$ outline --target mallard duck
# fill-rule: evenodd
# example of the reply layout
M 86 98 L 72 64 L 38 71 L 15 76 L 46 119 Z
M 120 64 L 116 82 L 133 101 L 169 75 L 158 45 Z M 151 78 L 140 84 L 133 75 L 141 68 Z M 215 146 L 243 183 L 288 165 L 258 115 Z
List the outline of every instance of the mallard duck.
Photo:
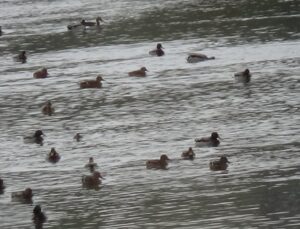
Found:
M 55 110 L 52 106 L 52 105 L 51 101 L 47 101 L 47 102 L 42 108 L 42 113 L 45 115 L 47 115 L 51 116 L 54 112 Z
M 34 71 L 33 77 L 36 78 L 47 78 L 48 74 L 48 72 L 46 68 L 43 68 L 39 70 L 35 72 Z
M 163 156 L 162 154 L 159 160 L 148 160 L 146 163 L 147 170 L 148 169 L 153 169 L 151 168 L 160 169 L 166 169 L 166 168 L 168 164 L 168 162 L 166 161 L 170 160 L 167 155 L 163 154 Z
M 152 50 L 148 53 L 153 56 L 163 56 L 165 54 L 163 50 L 162 51 L 163 48 L 160 42 L 159 44 L 158 42 L 157 47 L 157 48 L 153 50 Z
M 83 186 L 90 187 L 94 187 L 99 185 L 103 182 L 99 179 L 105 179 L 101 176 L 100 172 L 96 171 L 94 171 L 92 175 L 84 175 L 82 178 L 82 182 Z
M 192 148 L 193 147 L 188 147 L 190 148 L 186 151 L 182 152 L 181 156 L 183 160 L 184 159 L 189 160 L 193 160 L 195 156 L 195 154 Z
M 90 27 L 93 26 L 100 26 L 100 21 L 103 22 L 102 18 L 101 17 L 97 17 L 96 20 L 96 22 L 87 22 L 84 20 L 81 21 L 81 25 Z
M 85 166 L 87 168 L 91 171 L 93 172 L 94 171 L 96 170 L 94 169 L 98 167 L 97 163 L 95 163 L 93 157 L 91 157 L 90 156 L 89 161 Z
M 87 80 L 80 82 L 80 87 L 81 89 L 90 88 L 101 88 L 102 86 L 101 80 L 102 81 L 104 80 L 100 75 L 96 77 L 96 80 Z
M 41 229 L 43 228 L 43 224 L 46 222 L 47 218 L 43 212 L 42 211 L 40 205 L 36 205 L 33 210 L 33 215 L 32 219 L 36 229 Z
M 251 75 L 249 69 L 245 69 L 243 72 L 239 72 L 234 74 L 235 80 L 238 82 L 245 83 L 249 83 L 251 78 Z
M 219 160 L 211 161 L 209 164 L 210 169 L 215 171 L 220 170 L 226 170 L 228 166 L 227 163 L 230 163 L 227 158 L 226 156 L 221 156 Z
M 60 156 L 57 152 L 54 147 L 52 147 L 48 155 L 48 160 L 53 163 L 55 163 L 59 161 L 60 160 Z
M 76 133 L 74 137 L 72 138 L 74 139 L 78 142 L 83 138 L 81 134 L 80 133 Z
M 43 143 L 43 139 L 44 138 L 41 136 L 45 134 L 41 131 L 43 130 L 38 130 L 32 135 L 24 136 L 23 138 L 25 143 L 36 143 L 42 145 Z
M 190 63 L 195 63 L 207 60 L 212 60 L 216 58 L 214 57 L 207 57 L 206 55 L 202 54 L 198 54 L 192 53 L 194 54 L 190 54 L 187 59 L 187 62 Z
M 26 53 L 26 51 L 21 51 L 18 55 L 14 57 L 14 60 L 18 62 L 25 63 L 26 63 L 27 58 Z
M 142 67 L 140 70 L 132 71 L 128 73 L 129 76 L 144 77 L 146 76 L 146 71 L 149 71 L 145 68 L 147 67 Z
M 23 191 L 13 192 L 11 195 L 11 196 L 13 200 L 17 200 L 27 202 L 32 202 L 33 192 L 32 194 L 32 190 L 31 188 L 27 188 Z
M 217 139 L 220 138 L 219 134 L 217 132 L 213 132 L 210 137 L 207 137 L 195 139 L 195 146 L 200 147 L 217 147 L 220 143 L 221 142 Z

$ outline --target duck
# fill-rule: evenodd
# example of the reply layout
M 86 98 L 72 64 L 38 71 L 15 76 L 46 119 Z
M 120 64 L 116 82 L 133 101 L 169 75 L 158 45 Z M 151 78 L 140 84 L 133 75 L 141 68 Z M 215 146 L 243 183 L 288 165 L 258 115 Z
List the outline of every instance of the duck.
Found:
M 190 53 L 188 57 L 187 58 L 187 62 L 190 63 L 195 63 L 207 60 L 212 60 L 216 58 L 212 56 L 213 57 L 207 57 L 207 56 L 203 54 L 199 54 L 193 53 L 191 55 Z
M 103 76 L 98 75 L 96 78 L 96 80 L 87 80 L 80 82 L 80 87 L 81 89 L 90 88 L 101 88 L 102 86 L 101 80 L 102 81 L 103 81 L 105 80 L 101 77 Z
M 32 190 L 31 188 L 27 188 L 23 191 L 14 192 L 11 194 L 11 198 L 14 200 L 17 200 L 25 202 L 32 202 L 33 192 L 32 194 Z
M 41 145 L 43 144 L 43 140 L 44 140 L 42 136 L 44 136 L 44 132 L 43 134 L 42 130 L 36 130 L 34 134 L 33 135 L 25 136 L 23 138 L 25 143 L 36 143 Z
M 166 168 L 168 164 L 168 162 L 166 161 L 170 160 L 166 154 L 165 154 L 161 155 L 161 156 L 159 160 L 148 160 L 146 163 L 146 168 L 149 169 L 155 168 L 156 169 L 166 169 Z
M 48 155 L 48 160 L 53 163 L 55 163 L 59 161 L 60 160 L 60 156 L 57 152 L 54 147 L 52 147 Z
M 238 82 L 245 83 L 249 83 L 251 79 L 251 75 L 249 69 L 245 69 L 244 71 L 240 72 L 234 74 L 235 80 Z
M 89 161 L 85 166 L 87 168 L 91 171 L 93 172 L 94 171 L 96 170 L 94 169 L 98 167 L 97 163 L 95 163 L 93 157 L 91 157 L 90 156 Z
M 52 106 L 52 105 L 51 101 L 47 101 L 47 102 L 42 108 L 42 113 L 45 115 L 51 116 L 54 112 L 55 110 Z
M 210 169 L 214 171 L 221 170 L 226 170 L 228 166 L 228 163 L 230 163 L 227 158 L 226 156 L 221 156 L 219 160 L 215 160 L 210 162 L 209 165 Z
M 132 71 L 128 73 L 129 76 L 144 77 L 146 76 L 146 71 L 149 71 L 145 68 L 147 67 L 141 67 L 140 70 Z
M 33 77 L 37 79 L 43 78 L 47 78 L 48 74 L 48 72 L 46 68 L 43 68 L 33 73 Z
M 72 138 L 74 139 L 78 142 L 83 138 L 81 134 L 80 133 L 76 133 L 74 137 Z
M 95 171 L 91 174 L 93 175 L 84 175 L 82 178 L 82 182 L 83 186 L 90 187 L 96 187 L 102 183 L 101 179 L 104 179 L 101 174 L 100 172 L 96 171 Z
M 3 179 L 0 178 L 0 194 L 3 194 L 5 187 Z
M 153 56 L 163 56 L 165 54 L 163 50 L 162 51 L 163 48 L 161 43 L 158 43 L 156 49 L 150 51 L 149 54 Z
M 181 157 L 183 158 L 181 159 L 189 160 L 193 160 L 195 156 L 195 154 L 192 148 L 193 147 L 188 147 L 190 148 L 186 151 L 182 152 Z
M 195 139 L 195 145 L 198 147 L 217 147 L 220 143 L 221 142 L 217 139 L 220 138 L 219 134 L 216 132 L 212 132 L 211 136 L 209 137 L 207 137 Z
M 21 51 L 15 58 L 14 56 L 15 61 L 23 63 L 26 63 L 27 58 L 26 53 L 26 51 Z
M 101 17 L 97 17 L 96 20 L 96 22 L 87 22 L 83 19 L 81 22 L 81 25 L 90 27 L 91 26 L 100 26 L 100 21 L 103 22 L 102 18 Z
M 35 226 L 35 229 L 41 229 L 43 228 L 43 224 L 46 222 L 47 218 L 45 214 L 43 213 L 41 208 L 40 205 L 36 205 L 33 210 L 33 215 L 32 220 Z

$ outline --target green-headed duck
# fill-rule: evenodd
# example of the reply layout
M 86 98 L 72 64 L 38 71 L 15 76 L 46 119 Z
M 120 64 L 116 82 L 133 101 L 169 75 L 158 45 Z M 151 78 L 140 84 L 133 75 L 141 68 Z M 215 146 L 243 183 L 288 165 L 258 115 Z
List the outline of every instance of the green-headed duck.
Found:
M 98 167 L 97 163 L 95 163 L 93 157 L 91 157 L 90 156 L 89 161 L 85 166 L 85 168 L 87 168 L 92 172 L 94 172 L 96 170 L 94 169 Z
M 197 139 L 195 139 L 195 146 L 200 147 L 217 147 L 220 143 L 221 142 L 217 139 L 220 138 L 219 134 L 217 132 L 213 132 L 210 137 L 205 137 Z
M 207 60 L 212 60 L 216 58 L 214 57 L 207 57 L 206 55 L 202 54 L 198 54 L 192 53 L 191 55 L 190 53 L 187 59 L 187 62 L 190 63 L 195 63 Z
M 238 82 L 245 83 L 249 83 L 251 78 L 251 75 L 249 69 L 245 69 L 243 72 L 239 72 L 234 74 L 235 80 Z
M 33 210 L 33 215 L 32 219 L 35 226 L 35 229 L 41 229 L 43 228 L 43 224 L 46 222 L 47 218 L 43 212 L 42 211 L 40 205 L 36 205 Z
M 163 48 L 160 42 L 159 44 L 158 42 L 157 47 L 157 48 L 153 50 L 152 50 L 148 53 L 153 56 L 163 56 L 165 54 L 163 50 L 162 51 Z
M 96 187 L 102 183 L 103 182 L 99 179 L 105 179 L 101 176 L 100 172 L 96 171 L 94 171 L 92 175 L 84 175 L 82 178 L 82 182 L 83 186 L 90 187 Z
M 55 163 L 59 161 L 60 160 L 60 156 L 57 152 L 54 147 L 52 147 L 47 157 L 47 158 L 50 162 Z
M 226 170 L 228 166 L 227 162 L 228 163 L 230 163 L 227 158 L 226 156 L 221 156 L 219 160 L 211 161 L 209 164 L 210 169 L 215 171 L 220 170 Z
M 166 161 L 170 160 L 167 155 L 163 154 L 163 156 L 162 154 L 159 160 L 148 160 L 146 163 L 147 170 L 148 169 L 153 169 L 151 168 L 160 169 L 166 169 L 166 168 L 168 164 L 168 162 Z
M 193 147 L 188 147 L 190 148 L 186 151 L 182 152 L 181 157 L 183 158 L 181 159 L 189 160 L 193 160 L 195 156 L 195 154 L 192 148 Z
M 105 80 L 101 77 L 103 76 L 98 75 L 96 78 L 96 80 L 87 80 L 80 82 L 80 87 L 81 89 L 90 88 L 101 88 L 102 86 L 101 80 L 102 81 L 103 81 Z
M 36 78 L 47 78 L 48 74 L 48 72 L 46 68 L 43 68 L 39 70 L 35 72 L 34 71 L 33 77 Z
M 81 21 L 81 25 L 90 27 L 93 26 L 100 26 L 100 21 L 103 22 L 102 18 L 101 17 L 97 17 L 96 20 L 96 22 L 87 22 L 84 20 Z
M 41 136 L 45 134 L 41 131 L 43 130 L 38 130 L 32 135 L 24 136 L 23 138 L 25 143 L 36 143 L 42 145 L 43 143 L 43 139 L 44 138 Z
M 12 199 L 15 200 L 21 201 L 24 202 L 32 202 L 33 192 L 32 194 L 32 190 L 31 188 L 27 188 L 23 191 L 13 192 L 11 195 Z
M 74 137 L 72 138 L 74 139 L 78 142 L 83 138 L 81 134 L 80 133 L 76 133 Z
M 141 69 L 134 71 L 129 72 L 128 75 L 130 76 L 141 77 L 145 77 L 146 75 L 146 71 L 149 71 L 145 68 L 147 67 L 142 67 Z
M 45 115 L 51 116 L 54 112 L 55 110 L 52 106 L 52 105 L 51 101 L 47 101 L 47 102 L 42 108 L 42 113 Z

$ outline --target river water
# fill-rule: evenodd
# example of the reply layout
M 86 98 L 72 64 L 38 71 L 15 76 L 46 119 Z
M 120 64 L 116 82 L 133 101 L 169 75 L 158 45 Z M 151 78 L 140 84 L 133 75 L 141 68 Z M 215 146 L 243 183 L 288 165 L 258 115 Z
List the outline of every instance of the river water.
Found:
M 207 1 L 195 0 L 152 1 L 122 0 L 99 1 L 62 0 L 0 0 L 0 20 L 3 32 L 0 41 L 0 175 L 6 186 L 5 192 L 0 196 L 0 229 L 33 228 L 31 219 L 33 206 L 40 203 L 48 218 L 43 228 L 196 228 L 300 228 L 300 156 L 299 152 L 300 94 L 300 2 L 296 0 Z M 83 166 L 92 155 L 99 166 L 98 170 L 106 177 L 99 190 L 87 189 L 81 186 L 81 176 L 90 173 Z M 194 139 L 210 135 L 211 131 L 217 131 L 222 138 L 220 146 L 216 148 L 194 148 Z M 145 160 L 158 158 L 163 152 L 173 159 L 166 170 L 146 170 Z M 83 18 L 94 21 L 100 15 L 104 21 L 101 29 L 91 28 L 68 31 L 66 25 L 79 22 Z M 30 186 L 34 192 L 33 205 L 11 201 L 11 192 L 23 190 Z M 209 170 L 208 162 L 224 154 L 231 160 L 227 171 L 215 172 Z M 46 135 L 43 146 L 23 143 L 22 135 L 42 129 Z M 99 73 L 104 77 L 103 88 L 80 90 L 78 81 L 95 78 Z M 186 62 L 187 55 L 192 52 L 200 52 L 210 56 L 216 56 L 215 60 L 192 64 Z M 234 83 L 233 73 L 249 68 L 252 74 L 251 82 L 247 85 Z M 196 155 L 195 161 L 179 161 L 181 152 L 192 146 Z M 53 146 L 62 157 L 56 165 L 46 161 L 46 155 Z M 40 109 L 47 100 L 51 100 L 56 111 L 53 116 L 44 116 Z M 149 70 L 147 77 L 143 78 L 128 77 L 127 73 L 143 66 Z M 151 57 L 148 53 L 159 42 L 163 44 L 166 55 L 162 57 Z M 33 79 L 32 73 L 42 67 L 47 67 L 50 76 L 46 79 Z M 14 62 L 12 57 L 22 50 L 27 50 L 28 61 L 24 64 Z M 82 142 L 75 142 L 72 137 L 78 132 L 84 136 Z

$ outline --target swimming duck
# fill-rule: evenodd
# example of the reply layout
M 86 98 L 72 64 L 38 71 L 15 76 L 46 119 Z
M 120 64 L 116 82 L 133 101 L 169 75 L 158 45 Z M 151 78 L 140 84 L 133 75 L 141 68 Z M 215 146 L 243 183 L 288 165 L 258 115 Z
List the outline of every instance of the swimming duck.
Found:
M 32 190 L 31 188 L 27 188 L 23 191 L 13 192 L 11 195 L 11 196 L 13 200 L 17 200 L 27 202 L 32 202 L 33 192 L 32 194 Z
M 217 139 L 219 138 L 220 138 L 220 137 L 217 132 L 213 132 L 210 137 L 206 137 L 198 139 L 195 139 L 195 145 L 198 147 L 217 147 L 220 143 L 221 142 Z
M 163 154 L 163 156 L 162 154 L 159 160 L 148 160 L 146 163 L 147 170 L 148 169 L 153 169 L 151 168 L 160 169 L 166 169 L 166 168 L 168 164 L 168 162 L 166 161 L 170 160 L 167 155 Z
M 96 78 L 96 80 L 87 80 L 80 82 L 80 87 L 81 89 L 90 88 L 101 88 L 102 86 L 101 80 L 102 81 L 104 80 L 99 74 Z
M 47 218 L 43 212 L 42 211 L 40 205 L 36 205 L 33 210 L 33 215 L 32 219 L 34 224 L 35 224 L 35 229 L 41 229 L 43 228 L 43 224 L 46 222 Z
M 194 54 L 190 54 L 187 59 L 187 62 L 190 63 L 195 63 L 207 60 L 212 60 L 216 58 L 214 57 L 207 57 L 206 55 L 202 54 L 198 54 L 192 53 Z
M 97 163 L 95 163 L 93 157 L 91 157 L 90 156 L 89 161 L 85 166 L 87 168 L 92 172 L 93 172 L 96 170 L 94 169 L 98 167 Z
M 60 156 L 57 152 L 53 146 L 51 149 L 51 150 L 48 155 L 48 160 L 53 163 L 55 163 L 59 161 L 60 160 Z
M 72 138 L 74 139 L 78 142 L 82 139 L 82 135 L 80 133 L 76 133 L 76 135 Z
M 25 136 L 24 135 L 24 139 L 23 137 L 25 143 L 36 143 L 42 145 L 43 143 L 43 139 L 42 135 L 43 135 L 45 134 L 41 131 L 43 130 L 37 130 L 33 135 Z
M 251 75 L 249 69 L 245 69 L 243 72 L 239 72 L 234 74 L 235 80 L 238 82 L 245 83 L 249 83 L 251 78 Z
M 157 47 L 157 48 L 153 50 L 152 50 L 148 53 L 153 56 L 163 56 L 165 54 L 163 50 L 162 51 L 163 48 L 160 42 L 159 44 L 158 42 Z
M 144 77 L 146 76 L 146 71 L 149 71 L 145 68 L 147 67 L 142 67 L 140 70 L 132 71 L 128 73 L 129 76 Z
M 90 187 L 94 187 L 99 185 L 103 182 L 99 179 L 105 179 L 101 176 L 100 172 L 96 171 L 94 171 L 92 175 L 84 175 L 82 178 L 82 182 L 83 186 Z
M 227 163 L 230 163 L 227 158 L 226 156 L 221 156 L 219 160 L 211 161 L 209 164 L 210 169 L 215 171 L 220 170 L 226 170 L 228 166 Z
M 33 77 L 36 78 L 46 78 L 48 75 L 47 69 L 45 68 L 43 68 L 39 70 L 35 72 L 34 71 Z
M 191 160 L 193 160 L 195 156 L 195 154 L 192 148 L 193 147 L 188 147 L 190 148 L 186 151 L 182 152 L 182 156 L 181 154 L 182 159 Z
M 47 101 L 47 102 L 42 108 L 42 113 L 45 115 L 47 115 L 51 116 L 54 112 L 55 110 L 52 106 L 52 105 L 51 101 Z
M 0 194 L 3 194 L 5 188 L 3 179 L 0 178 Z
M 14 56 L 15 61 L 23 63 L 26 63 L 27 58 L 26 53 L 26 51 L 21 51 L 15 58 Z
M 96 19 L 96 23 L 94 22 L 87 22 L 84 20 L 81 21 L 81 25 L 86 26 L 90 26 L 88 27 L 93 26 L 100 26 L 100 21 L 103 22 L 102 18 L 101 17 L 97 17 Z

